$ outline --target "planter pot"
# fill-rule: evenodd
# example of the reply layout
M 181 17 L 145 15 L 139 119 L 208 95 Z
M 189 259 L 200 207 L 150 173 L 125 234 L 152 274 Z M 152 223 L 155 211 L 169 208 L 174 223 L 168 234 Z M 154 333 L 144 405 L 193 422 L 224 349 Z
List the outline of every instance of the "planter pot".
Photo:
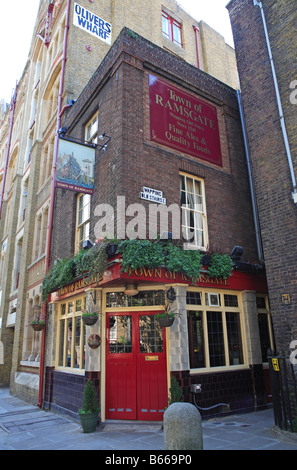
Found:
M 97 322 L 98 316 L 82 316 L 82 319 L 85 325 L 90 326 L 94 325 Z
M 44 330 L 42 329 L 46 326 L 44 324 L 40 324 L 36 323 L 38 324 L 31 324 L 32 327 L 34 331 L 39 331 Z
M 79 413 L 80 424 L 81 424 L 84 433 L 91 433 L 96 431 L 96 429 L 98 421 L 98 412 L 93 412 L 95 413 Z
M 211 256 L 207 255 L 205 255 L 201 258 L 201 262 L 202 266 L 209 266 L 211 262 Z
M 110 257 L 115 256 L 117 251 L 118 245 L 113 243 L 109 243 L 106 247 L 106 252 L 109 258 Z
M 164 318 L 159 318 L 157 319 L 161 327 L 171 327 L 173 325 L 175 318 L 169 317 L 162 317 Z

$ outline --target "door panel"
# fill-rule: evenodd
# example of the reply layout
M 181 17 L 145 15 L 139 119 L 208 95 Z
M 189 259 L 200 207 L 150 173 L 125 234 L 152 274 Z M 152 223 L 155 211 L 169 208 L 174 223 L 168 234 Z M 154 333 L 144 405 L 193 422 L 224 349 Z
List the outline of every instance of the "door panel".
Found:
M 145 420 L 162 420 L 164 409 L 168 404 L 167 387 L 167 378 L 166 357 L 162 329 L 159 324 L 154 315 L 139 315 L 139 341 L 140 349 L 137 358 L 137 397 L 138 419 Z
M 161 329 L 155 315 L 141 312 L 119 314 L 107 313 L 106 369 L 106 418 L 114 419 L 162 420 L 164 409 L 168 405 L 167 384 L 167 372 L 165 338 L 165 329 Z
M 136 419 L 136 380 L 135 357 L 133 337 L 132 315 L 114 315 L 112 314 L 107 316 L 107 347 L 106 354 L 107 358 L 106 365 L 106 417 L 110 419 Z

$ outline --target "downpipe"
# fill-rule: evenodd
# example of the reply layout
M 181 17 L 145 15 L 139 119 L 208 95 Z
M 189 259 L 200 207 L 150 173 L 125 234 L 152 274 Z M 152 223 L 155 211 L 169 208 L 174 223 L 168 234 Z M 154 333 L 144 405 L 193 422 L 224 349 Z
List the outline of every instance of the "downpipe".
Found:
M 279 90 L 275 68 L 272 54 L 268 32 L 266 22 L 263 6 L 261 2 L 257 0 L 253 0 L 254 6 L 258 6 L 260 8 L 265 36 L 269 57 L 272 73 L 274 84 L 277 102 L 281 127 L 285 146 L 288 161 L 293 189 L 293 192 L 291 193 L 294 203 L 297 203 L 297 190 L 295 174 L 292 159 L 286 128 L 283 112 Z

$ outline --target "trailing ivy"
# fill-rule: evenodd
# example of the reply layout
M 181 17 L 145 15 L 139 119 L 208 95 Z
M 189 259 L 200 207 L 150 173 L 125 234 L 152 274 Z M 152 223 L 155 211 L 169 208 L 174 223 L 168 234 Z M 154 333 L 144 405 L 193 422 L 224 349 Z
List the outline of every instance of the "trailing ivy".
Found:
M 121 255 L 121 272 L 131 272 L 139 268 L 144 268 L 152 269 L 161 267 L 165 267 L 168 271 L 182 273 L 195 282 L 201 273 L 203 253 L 198 250 L 184 250 L 181 243 L 173 241 L 128 239 L 118 242 L 118 248 L 117 253 Z M 80 252 L 71 259 L 63 259 L 56 262 L 52 269 L 45 277 L 43 281 L 42 292 L 42 297 L 44 301 L 49 294 L 72 282 L 77 277 L 97 275 L 102 276 L 107 267 L 108 257 L 106 251 L 106 247 L 110 241 L 105 239 L 95 244 L 92 248 Z M 233 262 L 229 255 L 216 253 L 211 255 L 211 260 L 206 275 L 210 277 L 221 278 L 225 279 L 231 276 L 231 272 L 233 268 Z
M 230 256 L 226 254 L 222 254 L 216 253 L 211 256 L 211 260 L 209 268 L 207 273 L 209 277 L 214 277 L 226 279 L 230 277 L 231 276 L 231 272 L 233 268 L 233 262 Z
M 121 266 L 121 272 L 126 272 L 140 268 L 146 267 L 151 269 L 159 267 L 164 265 L 165 257 L 165 249 L 164 245 L 157 241 L 153 242 L 149 240 L 128 239 L 123 241 L 119 242 L 118 247 L 118 253 L 122 255 Z
M 75 277 L 75 258 L 69 259 L 60 259 L 55 263 L 53 267 L 43 279 L 42 288 L 42 300 L 45 300 L 49 294 L 72 282 Z

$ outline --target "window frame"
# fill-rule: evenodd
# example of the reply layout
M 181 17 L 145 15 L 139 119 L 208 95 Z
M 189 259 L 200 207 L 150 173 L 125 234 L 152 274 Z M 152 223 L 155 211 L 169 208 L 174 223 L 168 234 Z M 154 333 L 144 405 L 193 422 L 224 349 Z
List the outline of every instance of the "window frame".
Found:
M 89 237 L 90 230 L 91 208 L 91 195 L 83 193 L 78 194 L 76 205 L 77 203 L 76 212 L 76 226 L 75 249 L 75 253 L 77 253 L 82 250 L 83 247 L 79 245 L 81 244 L 82 245 L 84 241 L 88 239 Z M 88 209 L 88 217 L 80 222 L 79 223 L 80 216 L 80 212 L 82 212 L 82 215 L 87 206 L 89 206 Z M 88 202 L 84 203 L 83 204 L 82 208 L 80 208 L 80 201 L 85 198 L 89 199 L 88 200 Z M 85 235 L 85 229 L 87 226 L 89 227 L 88 232 L 88 236 Z M 81 229 L 83 229 L 84 234 L 82 239 L 80 236 Z
M 56 346 L 56 359 L 55 363 L 56 369 L 66 371 L 78 373 L 85 373 L 85 358 L 84 360 L 86 349 L 86 327 L 82 319 L 82 312 L 86 304 L 86 295 L 80 295 L 63 300 L 58 303 L 57 327 Z M 79 367 L 74 367 L 74 358 L 75 340 L 76 338 L 75 333 L 71 335 L 70 353 L 70 366 L 67 366 L 68 354 L 67 348 L 68 346 L 68 339 L 67 335 L 68 329 L 68 321 L 71 320 L 72 326 L 72 332 L 75 332 L 75 319 L 77 319 L 80 318 L 80 327 L 79 348 L 80 356 Z M 82 309 L 78 311 L 74 308 L 73 312 L 69 312 L 69 304 L 73 303 L 75 307 L 77 301 L 81 301 Z M 62 365 L 60 365 L 60 358 L 61 348 L 63 349 L 62 354 Z M 62 313 L 62 306 L 65 305 L 65 313 Z M 64 329 L 61 328 L 62 322 L 64 322 Z M 61 342 L 61 335 L 63 331 L 63 338 Z
M 243 313 L 242 297 L 240 292 L 236 291 L 222 290 L 217 290 L 213 291 L 210 289 L 200 288 L 187 288 L 187 294 L 191 292 L 201 293 L 201 305 L 190 304 L 186 303 L 188 335 L 189 363 L 190 373 L 206 373 L 213 372 L 246 368 L 248 367 L 247 360 L 246 342 L 245 335 Z M 209 347 L 209 333 L 207 317 L 208 312 L 217 312 L 221 313 L 222 325 L 222 330 L 225 364 L 211 366 L 211 353 Z M 195 367 L 191 366 L 191 354 L 193 354 L 194 348 L 193 340 L 191 337 L 191 333 L 190 322 L 191 320 L 189 312 L 201 312 L 202 322 L 203 351 L 204 363 L 204 367 Z M 242 361 L 238 364 L 231 364 L 230 358 L 228 334 L 227 317 L 228 313 L 234 313 L 238 315 L 238 321 L 241 344 L 241 351 Z M 206 304 L 206 294 L 211 294 L 214 293 L 220 295 L 220 306 L 210 306 Z M 238 307 L 225 306 L 224 295 L 232 295 L 237 296 L 238 303 Z
M 181 182 L 181 177 L 184 177 L 185 181 L 185 189 L 186 185 L 187 178 L 193 180 L 193 188 L 194 186 L 194 182 L 199 182 L 201 189 L 201 194 L 198 195 L 202 200 L 202 210 L 196 209 L 196 204 L 194 209 L 190 208 L 184 208 L 181 202 L 182 193 L 181 184 L 180 187 L 180 202 L 182 219 L 181 226 L 182 231 L 182 235 L 185 241 L 185 244 L 188 249 L 197 249 L 205 251 L 209 243 L 208 240 L 207 210 L 206 209 L 205 183 L 204 179 L 184 172 L 179 172 L 179 178 Z M 187 242 L 187 240 L 183 234 L 183 229 L 185 228 L 187 232 L 192 228 L 186 224 L 187 221 L 184 215 L 185 211 L 187 213 L 194 213 L 194 215 L 198 215 L 202 222 L 202 230 L 198 229 L 200 228 L 195 226 L 194 227 L 195 234 L 198 230 L 202 231 L 203 240 L 203 244 L 199 244 L 197 238 L 194 233 L 194 241 Z M 186 199 L 189 191 L 184 190 Z M 198 220 L 194 216 L 194 221 Z
M 259 315 L 265 315 L 266 317 L 267 327 L 269 339 L 270 349 L 274 351 L 274 337 L 273 330 L 272 321 L 269 304 L 269 300 L 267 295 L 265 294 L 260 294 L 256 293 L 256 298 L 260 298 L 264 299 L 265 303 L 265 307 L 261 307 L 257 305 L 257 315 L 259 331 L 260 343 L 261 352 L 262 364 L 267 365 L 268 365 L 268 359 L 267 361 L 263 360 L 263 355 L 261 337 L 260 327 L 259 320 Z
M 86 123 L 85 128 L 85 141 L 88 142 L 94 143 L 98 143 L 99 127 L 99 114 L 97 111 L 96 113 L 92 115 L 91 119 Z M 94 132 L 92 132 L 92 128 L 95 124 L 96 123 L 97 125 Z M 88 131 L 90 130 L 91 132 Z
M 171 16 L 166 11 L 162 10 L 162 35 L 172 42 L 174 44 L 179 47 L 183 48 L 182 23 L 177 20 Z M 179 40 L 176 39 L 174 33 L 176 29 L 179 33 Z M 166 27 L 166 32 L 163 27 L 164 25 L 164 19 L 166 21 L 167 29 Z

